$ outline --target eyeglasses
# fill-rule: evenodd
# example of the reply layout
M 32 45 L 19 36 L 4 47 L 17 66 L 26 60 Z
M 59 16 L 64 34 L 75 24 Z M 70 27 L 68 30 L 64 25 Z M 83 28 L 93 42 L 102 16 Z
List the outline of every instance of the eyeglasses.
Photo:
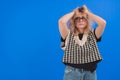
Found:
M 84 17 L 76 17 L 74 20 L 74 22 L 80 22 L 82 19 L 82 21 L 86 21 L 88 20 Z

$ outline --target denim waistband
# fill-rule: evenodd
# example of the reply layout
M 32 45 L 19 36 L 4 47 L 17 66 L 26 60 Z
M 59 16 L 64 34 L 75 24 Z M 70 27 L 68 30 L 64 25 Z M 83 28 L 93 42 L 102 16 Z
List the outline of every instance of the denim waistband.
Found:
M 96 69 L 90 69 L 92 70 L 83 68 L 77 68 L 69 65 L 65 65 L 68 67 L 74 70 L 74 71 L 77 70 L 81 72 L 88 71 L 94 72 L 93 71 Z

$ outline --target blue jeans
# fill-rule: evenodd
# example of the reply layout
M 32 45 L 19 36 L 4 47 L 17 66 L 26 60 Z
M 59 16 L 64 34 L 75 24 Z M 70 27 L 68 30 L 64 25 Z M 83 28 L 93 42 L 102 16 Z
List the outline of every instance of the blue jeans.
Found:
M 75 68 L 71 66 L 66 65 L 65 71 L 64 74 L 64 80 L 96 80 L 97 79 L 96 70 L 93 72 L 92 72 L 88 70 L 83 69 Z

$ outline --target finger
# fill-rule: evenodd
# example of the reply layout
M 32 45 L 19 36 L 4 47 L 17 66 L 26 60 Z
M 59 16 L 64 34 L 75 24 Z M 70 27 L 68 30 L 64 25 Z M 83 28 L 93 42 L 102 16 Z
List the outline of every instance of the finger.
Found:
M 77 11 L 79 9 L 77 8 L 81 8 L 79 7 L 76 8 L 72 11 Z
M 76 10 L 81 7 L 78 7 L 80 6 L 76 7 Z
M 87 9 L 86 5 L 83 5 L 83 8 L 86 9 Z
M 86 5 L 83 5 L 83 7 L 86 7 Z

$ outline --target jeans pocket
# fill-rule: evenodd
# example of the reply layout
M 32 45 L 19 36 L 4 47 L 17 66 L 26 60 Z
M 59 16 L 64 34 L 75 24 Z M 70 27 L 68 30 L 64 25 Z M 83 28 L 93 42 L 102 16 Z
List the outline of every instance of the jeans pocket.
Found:
M 70 66 L 66 66 L 65 71 L 65 73 L 69 73 L 73 72 L 74 69 Z

